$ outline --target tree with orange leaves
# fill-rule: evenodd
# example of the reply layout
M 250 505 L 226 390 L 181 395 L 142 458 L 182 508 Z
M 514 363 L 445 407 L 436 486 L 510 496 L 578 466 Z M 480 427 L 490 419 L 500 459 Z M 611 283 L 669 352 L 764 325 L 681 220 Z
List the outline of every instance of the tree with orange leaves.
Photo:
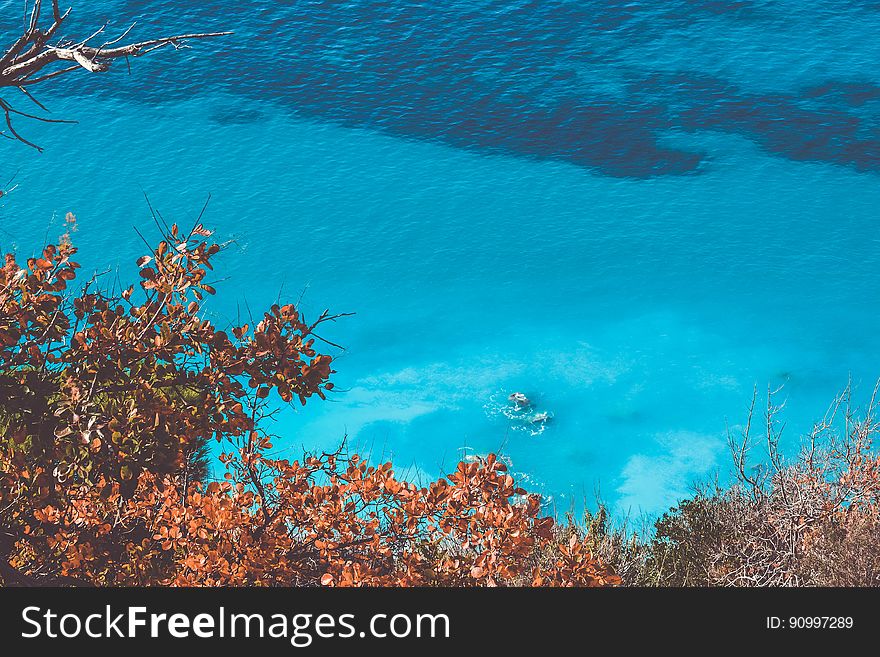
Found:
M 331 390 L 332 356 L 316 351 L 317 327 L 336 318 L 327 312 L 308 322 L 294 305 L 272 306 L 258 322 L 221 330 L 201 315 L 203 298 L 216 292 L 205 280 L 222 246 L 210 241 L 211 232 L 198 223 L 188 232 L 172 225 L 152 251 L 138 260 L 141 284 L 120 290 L 100 289 L 95 277 L 77 289 L 76 249 L 67 236 L 21 264 L 9 253 L 0 274 L 0 573 L 4 585 L 112 585 L 339 586 L 610 585 L 619 579 L 592 555 L 586 536 L 541 515 L 540 499 L 518 487 L 503 462 L 494 455 L 459 464 L 453 473 L 424 487 L 397 479 L 390 463 L 373 466 L 342 449 L 291 461 L 271 457 L 272 439 L 264 425 L 274 400 L 306 402 Z M 221 480 L 208 482 L 193 466 L 193 456 L 209 441 L 216 442 L 225 472 Z

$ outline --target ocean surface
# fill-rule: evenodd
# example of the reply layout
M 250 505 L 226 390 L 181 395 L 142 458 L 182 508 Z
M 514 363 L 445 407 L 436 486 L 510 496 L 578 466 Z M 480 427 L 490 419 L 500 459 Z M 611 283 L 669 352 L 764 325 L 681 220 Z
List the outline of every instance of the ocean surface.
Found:
M 28 254 L 61 231 L 64 212 L 75 212 L 84 269 L 118 268 L 123 279 L 136 277 L 135 259 L 144 250 L 133 228 L 152 230 L 144 192 L 167 219 L 190 222 L 211 193 L 205 222 L 234 243 L 218 262 L 219 293 L 207 310 L 221 324 L 285 298 L 313 316 L 324 309 L 356 313 L 327 328 L 323 336 L 346 347 L 336 360 L 336 390 L 327 401 L 284 409 L 276 427 L 282 453 L 334 447 L 344 437 L 376 459 L 390 457 L 411 476 L 436 477 L 464 456 L 501 450 L 530 488 L 544 492 L 559 511 L 594 505 L 597 493 L 619 513 L 657 513 L 688 494 L 692 482 L 729 471 L 726 438 L 744 422 L 754 389 L 783 386 L 788 451 L 851 378 L 858 399 L 866 400 L 879 374 L 880 280 L 880 2 L 665 0 L 650 2 L 567 0 L 514 1 L 144 2 L 75 2 L 70 35 L 85 36 L 107 17 L 119 32 L 136 19 L 132 36 L 233 29 L 236 35 L 179 52 L 159 52 L 99 75 L 80 74 L 48 83 L 38 96 L 55 117 L 80 121 L 73 126 L 18 122 L 19 131 L 45 148 L 44 154 L 0 139 L 0 185 L 15 175 L 16 190 L 0 199 L 0 247 Z M 20 25 L 20 2 L 0 2 L 0 32 L 8 37 Z M 516 411 L 506 398 L 517 391 L 534 401 L 533 411 Z M 530 422 L 541 411 L 553 416 L 546 422 Z M 23 96 L 9 98 L 30 112 Z

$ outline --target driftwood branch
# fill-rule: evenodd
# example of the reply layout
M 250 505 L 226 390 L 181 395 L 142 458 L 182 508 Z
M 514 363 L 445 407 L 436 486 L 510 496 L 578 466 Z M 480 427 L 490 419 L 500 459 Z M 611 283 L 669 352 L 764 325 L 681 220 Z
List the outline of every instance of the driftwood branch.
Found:
M 112 38 L 106 38 L 106 22 L 85 39 L 74 41 L 58 37 L 71 10 L 61 11 L 57 0 L 51 0 L 51 19 L 42 20 L 44 2 L 35 0 L 27 12 L 22 34 L 8 48 L 0 59 L 0 92 L 8 88 L 16 88 L 43 111 L 48 111 L 35 97 L 29 88 L 53 78 L 80 70 L 96 73 L 106 72 L 115 59 L 138 57 L 162 48 L 171 47 L 175 49 L 186 48 L 189 41 L 228 35 L 232 32 L 190 33 L 123 44 L 134 25 Z M 0 109 L 3 113 L 6 126 L 0 133 L 40 150 L 40 147 L 21 136 L 13 125 L 15 118 L 21 117 L 47 122 L 70 122 L 27 113 L 14 109 L 9 100 L 0 96 Z

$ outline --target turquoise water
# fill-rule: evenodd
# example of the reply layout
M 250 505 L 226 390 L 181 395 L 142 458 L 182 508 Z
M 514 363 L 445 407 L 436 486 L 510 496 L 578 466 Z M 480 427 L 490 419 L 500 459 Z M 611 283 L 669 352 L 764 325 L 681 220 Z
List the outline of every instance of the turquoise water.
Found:
M 277 427 L 284 450 L 332 447 L 346 434 L 358 446 L 423 476 L 434 476 L 467 454 L 501 449 L 531 487 L 544 491 L 562 511 L 600 494 L 622 512 L 657 512 L 688 493 L 691 482 L 727 469 L 726 432 L 744 421 L 754 386 L 783 385 L 790 448 L 850 378 L 864 398 L 880 373 L 876 346 L 880 251 L 875 209 L 880 206 L 880 21 L 874 4 L 862 2 L 456 2 L 436 6 L 413 2 L 202 3 L 187 10 L 166 2 L 101 3 L 78 16 L 82 24 L 113 9 L 148 18 L 138 28 L 143 35 L 176 28 L 237 29 L 226 45 L 212 56 L 204 46 L 133 62 L 132 75 L 82 76 L 43 92 L 54 116 L 80 120 L 79 126 L 19 125 L 46 153 L 0 140 L 1 180 L 17 172 L 15 189 L 0 207 L 0 246 L 29 252 L 59 230 L 66 210 L 78 215 L 80 260 L 87 268 L 119 267 L 121 276 L 133 276 L 141 247 L 132 226 L 150 232 L 144 191 L 166 218 L 189 222 L 212 194 L 207 220 L 223 239 L 236 239 L 218 267 L 220 294 L 208 310 L 220 324 L 284 296 L 314 315 L 325 308 L 356 314 L 328 328 L 326 337 L 345 346 L 336 363 L 338 388 L 328 402 L 284 410 Z M 511 414 L 506 395 L 521 390 L 554 417 L 542 429 Z M 0 16 L 8 16 L 18 4 L 0 2 Z

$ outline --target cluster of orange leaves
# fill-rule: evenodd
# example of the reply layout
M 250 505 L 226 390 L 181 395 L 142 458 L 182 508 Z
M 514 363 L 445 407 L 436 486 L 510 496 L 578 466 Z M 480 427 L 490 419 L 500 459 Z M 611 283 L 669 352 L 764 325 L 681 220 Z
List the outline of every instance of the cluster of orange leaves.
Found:
M 620 580 L 590 552 L 586 535 L 560 531 L 551 518 L 542 516 L 540 499 L 517 487 L 505 464 L 493 455 L 459 464 L 454 472 L 425 486 L 398 480 L 390 463 L 375 467 L 341 450 L 292 461 L 272 457 L 272 441 L 262 426 L 273 390 L 282 401 L 305 400 L 331 389 L 331 356 L 315 351 L 315 327 L 330 318 L 326 313 L 308 324 L 294 306 L 273 306 L 253 328 L 244 323 L 222 332 L 199 314 L 204 295 L 216 292 L 205 280 L 220 247 L 207 241 L 211 233 L 198 224 L 187 234 L 172 225 L 152 253 L 139 259 L 141 289 L 93 290 L 94 279 L 73 292 L 68 287 L 76 277 L 75 248 L 66 237 L 22 266 L 9 254 L 0 274 L 0 577 L 6 584 L 333 586 L 614 585 Z M 220 444 L 223 478 L 211 482 L 195 476 L 187 463 L 193 449 L 209 440 Z
M 254 586 L 322 585 L 336 586 L 609 585 L 619 580 L 592 556 L 583 539 L 574 537 L 560 543 L 552 519 L 540 517 L 539 499 L 515 488 L 504 464 L 491 455 L 483 460 L 461 464 L 450 476 L 423 487 L 396 480 L 390 464 L 370 468 L 355 456 L 322 455 L 299 462 L 272 461 L 277 476 L 263 487 L 271 501 L 265 504 L 247 483 L 233 480 L 192 485 L 185 496 L 178 477 L 141 473 L 135 494 L 123 497 L 118 483 L 102 480 L 95 486 L 80 485 L 69 491 L 64 508 L 49 504 L 35 510 L 22 542 L 40 554 L 54 557 L 62 576 L 84 582 L 115 585 Z M 554 556 L 545 564 L 540 557 L 548 553 Z

